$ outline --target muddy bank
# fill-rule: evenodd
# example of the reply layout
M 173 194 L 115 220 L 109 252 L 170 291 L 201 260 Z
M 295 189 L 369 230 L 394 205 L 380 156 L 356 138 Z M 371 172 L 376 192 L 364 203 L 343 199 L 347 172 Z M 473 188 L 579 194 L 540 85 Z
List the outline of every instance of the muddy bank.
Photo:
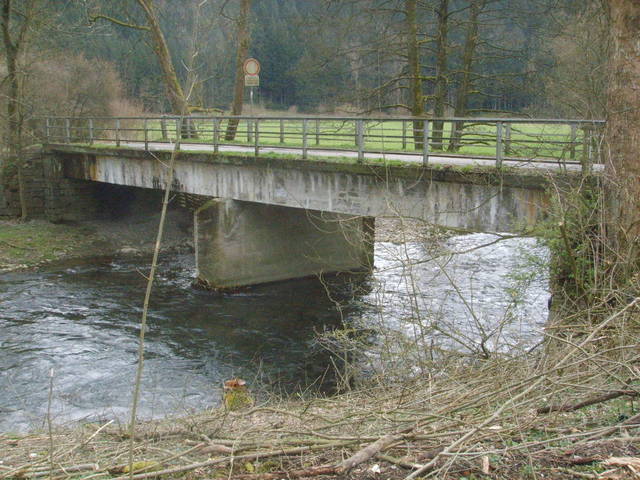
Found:
M 133 215 L 126 215 L 118 219 L 104 218 L 84 222 L 52 223 L 42 220 L 24 222 L 0 221 L 0 273 L 18 270 L 30 269 L 65 261 L 95 257 L 116 257 L 130 255 L 147 255 L 153 252 L 159 220 L 159 213 L 153 214 L 145 212 Z M 179 209 L 172 209 L 168 214 L 162 246 L 163 251 L 193 251 L 193 236 L 190 212 Z

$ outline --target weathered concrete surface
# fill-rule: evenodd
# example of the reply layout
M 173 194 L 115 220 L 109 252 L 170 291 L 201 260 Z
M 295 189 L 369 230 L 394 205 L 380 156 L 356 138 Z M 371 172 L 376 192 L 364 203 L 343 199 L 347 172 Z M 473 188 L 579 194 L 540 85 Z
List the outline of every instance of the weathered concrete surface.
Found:
M 189 193 L 275 205 L 363 216 L 403 215 L 443 226 L 481 231 L 518 232 L 535 224 L 543 215 L 548 203 L 545 191 L 548 174 L 537 172 L 499 172 L 495 170 L 460 170 L 424 167 L 420 165 L 391 166 L 285 159 L 218 156 L 203 154 L 181 153 L 176 163 L 173 189 Z M 50 147 L 64 161 L 66 177 L 148 188 L 162 188 L 169 152 L 147 152 L 128 149 L 106 149 L 71 146 Z
M 212 288 L 230 288 L 321 274 L 350 271 L 372 270 L 373 264 L 373 226 L 372 219 L 322 212 L 222 199 L 213 199 L 194 212 L 197 280 Z

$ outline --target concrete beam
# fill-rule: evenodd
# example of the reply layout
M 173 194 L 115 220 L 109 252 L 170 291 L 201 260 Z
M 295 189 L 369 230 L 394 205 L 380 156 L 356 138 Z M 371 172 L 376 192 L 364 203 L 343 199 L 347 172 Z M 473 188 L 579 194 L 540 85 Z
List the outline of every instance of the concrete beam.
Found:
M 209 288 L 230 288 L 330 273 L 360 271 L 370 271 L 373 266 L 373 219 L 323 212 L 223 199 L 213 199 L 194 212 L 197 280 Z
M 361 216 L 406 216 L 442 226 L 480 231 L 521 232 L 535 225 L 548 208 L 548 174 L 520 171 L 502 172 L 484 169 L 465 171 L 413 165 L 393 166 L 338 163 L 284 159 L 231 157 L 181 153 L 176 163 L 173 190 L 214 197 Z M 147 188 L 162 188 L 166 173 L 166 155 L 129 150 L 105 151 L 85 149 L 86 153 L 57 151 L 65 162 L 65 174 L 70 177 Z

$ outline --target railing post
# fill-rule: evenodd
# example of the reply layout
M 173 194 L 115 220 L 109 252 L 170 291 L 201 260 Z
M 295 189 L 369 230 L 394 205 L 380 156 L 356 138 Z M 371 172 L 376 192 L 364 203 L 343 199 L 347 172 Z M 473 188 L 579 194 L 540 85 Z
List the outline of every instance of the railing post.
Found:
M 49 144 L 50 142 L 50 120 L 48 116 L 45 120 L 45 138 L 46 144 Z
M 407 146 L 406 133 L 407 135 L 407 127 L 406 120 L 402 120 L 402 140 L 401 138 L 402 144 L 402 150 L 406 150 Z
M 570 159 L 575 159 L 576 152 L 577 130 L 577 126 L 574 122 L 570 126 L 571 130 L 570 135 Z
M 356 143 L 358 154 L 358 162 L 363 162 L 364 158 L 364 121 L 361 119 L 356 119 Z
M 65 120 L 65 129 L 66 143 L 70 144 L 71 142 L 71 135 L 70 120 L 71 119 L 67 118 Z
M 503 159 L 503 122 L 497 122 L 496 125 L 496 168 L 501 168 Z
M 305 118 L 302 125 L 303 129 L 303 146 L 302 153 L 303 159 L 307 159 L 308 155 L 308 120 Z
M 593 162 L 592 135 L 592 127 L 589 125 L 583 125 L 583 141 L 582 168 L 582 175 L 589 175 L 591 172 L 591 166 Z
M 184 123 L 183 125 L 184 118 L 181 114 L 181 116 L 175 118 L 176 126 L 176 133 L 175 148 L 178 152 L 179 151 L 181 147 L 181 140 Z
M 504 154 L 506 155 L 510 155 L 511 153 L 511 123 L 506 123 L 505 126 L 505 135 L 504 150 Z
M 167 126 L 166 123 L 166 118 L 163 114 L 160 119 L 161 135 L 162 140 L 168 140 Z
M 116 146 L 120 147 L 120 120 L 118 117 L 115 121 L 115 128 L 116 142 Z
M 144 137 L 145 152 L 149 150 L 148 125 L 148 120 L 146 117 L 143 121 Z
M 279 122 L 279 140 L 281 144 L 285 142 L 284 125 L 284 119 L 280 119 Z
M 253 139 L 252 136 L 253 124 L 251 120 L 249 119 L 247 119 L 247 141 L 248 143 L 252 143 Z
M 93 145 L 94 141 L 94 130 L 93 119 L 91 118 L 88 119 L 89 139 L 89 144 L 92 145 Z
M 218 154 L 219 150 L 219 145 L 220 127 L 221 119 L 214 118 L 213 121 L 213 145 L 214 153 Z
M 427 167 L 429 160 L 429 130 L 430 132 L 429 120 L 425 119 L 423 123 L 423 165 Z
M 320 145 L 320 123 L 319 119 L 316 119 L 315 122 L 315 144 L 316 146 Z
M 259 154 L 259 119 L 256 119 L 254 125 L 255 125 L 254 140 L 254 153 L 257 158 Z

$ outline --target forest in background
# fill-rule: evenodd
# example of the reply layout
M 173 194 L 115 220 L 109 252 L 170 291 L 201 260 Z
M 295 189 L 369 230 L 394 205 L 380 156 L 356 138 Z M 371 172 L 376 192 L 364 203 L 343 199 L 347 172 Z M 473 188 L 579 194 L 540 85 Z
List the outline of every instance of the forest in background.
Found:
M 257 100 L 262 109 L 312 113 L 384 113 L 445 116 L 524 115 L 543 117 L 601 118 L 604 114 L 603 98 L 606 85 L 607 37 L 606 16 L 597 3 L 568 0 L 253 0 L 248 14 L 248 54 L 262 62 Z M 190 105 L 197 110 L 229 110 L 233 99 L 241 0 L 175 1 L 29 0 L 11 3 L 12 15 L 7 30 L 17 38 L 28 21 L 17 58 L 22 106 L 25 118 L 38 114 L 113 115 L 171 112 L 164 76 L 141 4 L 153 4 L 181 89 L 191 91 Z

